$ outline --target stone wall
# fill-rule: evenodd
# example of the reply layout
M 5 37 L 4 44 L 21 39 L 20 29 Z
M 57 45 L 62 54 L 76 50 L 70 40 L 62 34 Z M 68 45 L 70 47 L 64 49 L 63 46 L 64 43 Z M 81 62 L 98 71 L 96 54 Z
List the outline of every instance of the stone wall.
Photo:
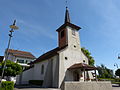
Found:
M 103 82 L 65 82 L 64 87 L 65 88 L 61 90 L 112 90 L 112 87 L 111 82 L 105 82 L 107 81 Z

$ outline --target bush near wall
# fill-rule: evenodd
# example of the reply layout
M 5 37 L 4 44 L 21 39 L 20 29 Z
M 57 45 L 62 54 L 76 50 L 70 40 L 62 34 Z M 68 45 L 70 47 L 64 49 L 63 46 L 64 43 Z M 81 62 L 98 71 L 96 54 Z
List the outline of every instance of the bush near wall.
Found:
M 29 84 L 38 85 L 42 86 L 43 82 L 43 80 L 29 80 Z
M 111 81 L 112 84 L 118 84 L 120 87 L 120 78 L 98 78 L 99 81 Z
M 14 90 L 14 82 L 10 81 L 2 81 L 1 85 L 0 90 Z

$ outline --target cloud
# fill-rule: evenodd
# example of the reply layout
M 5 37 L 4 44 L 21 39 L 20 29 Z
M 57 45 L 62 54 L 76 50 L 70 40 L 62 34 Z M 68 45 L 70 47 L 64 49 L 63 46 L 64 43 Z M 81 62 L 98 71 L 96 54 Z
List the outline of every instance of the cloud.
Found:
M 32 37 L 36 37 L 37 36 L 38 37 L 39 36 L 40 37 L 42 34 L 43 36 L 47 37 L 53 40 L 56 40 L 56 38 L 54 34 L 52 34 L 52 32 L 45 27 L 43 27 L 39 25 L 38 24 L 30 23 L 30 22 L 26 22 L 27 21 L 21 20 L 21 19 L 18 19 L 17 23 L 18 22 L 19 25 L 22 26 L 23 29 L 25 30 L 21 32 L 23 33 L 30 37 L 32 36 Z M 26 28 L 24 29 L 24 28 Z M 26 30 L 25 29 L 26 29 Z M 33 36 L 34 35 L 34 36 Z
M 113 34 L 114 33 L 120 33 L 120 30 L 118 30 L 120 27 L 119 25 L 120 21 L 120 13 L 119 11 L 120 7 L 117 7 L 116 2 L 115 4 L 115 0 L 94 0 L 90 1 L 90 4 L 92 8 L 99 18 L 102 18 L 100 19 L 102 20 L 98 19 L 100 23 L 97 23 L 99 28 L 98 27 L 99 31 L 99 32 L 103 33 L 106 37 L 107 36 L 111 37 Z M 101 21 L 103 22 L 100 22 Z

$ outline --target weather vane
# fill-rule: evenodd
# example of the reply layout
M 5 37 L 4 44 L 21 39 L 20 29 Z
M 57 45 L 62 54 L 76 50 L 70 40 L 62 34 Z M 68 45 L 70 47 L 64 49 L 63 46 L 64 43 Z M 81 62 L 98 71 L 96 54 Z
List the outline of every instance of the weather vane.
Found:
M 66 8 L 68 8 L 68 1 L 66 0 Z

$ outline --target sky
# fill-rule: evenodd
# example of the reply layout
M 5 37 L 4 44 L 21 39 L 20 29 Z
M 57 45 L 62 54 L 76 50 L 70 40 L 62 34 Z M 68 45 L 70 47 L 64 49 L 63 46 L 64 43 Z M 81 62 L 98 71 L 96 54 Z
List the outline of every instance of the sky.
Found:
M 0 55 L 4 55 L 4 52 L 7 47 L 8 41 L 9 36 L 8 35 L 10 30 L 9 25 L 13 25 L 12 24 L 15 18 L 17 20 L 16 24 L 19 28 L 20 29 L 14 31 L 13 36 L 11 42 L 10 48 L 30 52 L 37 57 L 38 57 L 44 53 L 58 46 L 58 38 L 57 34 L 56 29 L 60 27 L 64 22 L 65 13 L 65 9 L 66 5 L 65 0 L 0 0 Z M 90 51 L 95 60 L 95 65 L 98 65 L 103 64 L 109 68 L 113 70 L 114 70 L 118 69 L 114 65 L 116 62 L 120 68 L 120 61 L 117 57 L 120 52 L 120 0 L 68 0 L 67 7 L 68 5 L 71 21 L 72 23 L 81 27 L 82 29 L 79 31 L 80 35 L 81 46 L 84 47 Z

